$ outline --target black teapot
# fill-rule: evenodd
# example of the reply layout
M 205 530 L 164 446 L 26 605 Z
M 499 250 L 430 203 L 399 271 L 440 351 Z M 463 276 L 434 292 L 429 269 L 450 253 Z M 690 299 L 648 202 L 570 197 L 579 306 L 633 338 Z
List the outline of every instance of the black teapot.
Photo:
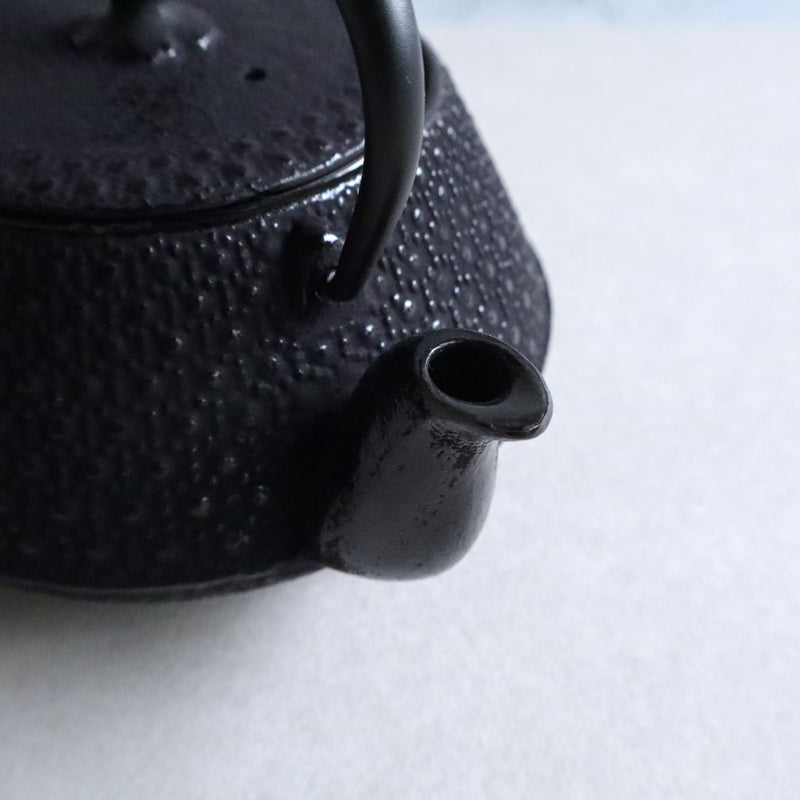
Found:
M 540 374 L 549 338 L 550 310 L 545 278 L 470 118 L 437 56 L 421 44 L 410 0 L 198 0 L 195 5 L 171 0 L 27 0 L 0 8 L 0 577 L 17 584 L 89 596 L 185 595 L 266 584 L 328 566 L 362 575 L 403 579 L 435 574 L 456 562 L 471 546 L 484 519 L 493 488 L 498 442 L 536 437 L 550 420 L 550 397 Z

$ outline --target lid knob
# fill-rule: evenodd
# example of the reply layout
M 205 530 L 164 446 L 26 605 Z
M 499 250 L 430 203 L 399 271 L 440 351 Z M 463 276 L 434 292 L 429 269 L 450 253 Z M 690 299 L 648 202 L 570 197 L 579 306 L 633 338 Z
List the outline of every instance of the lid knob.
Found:
M 219 30 L 206 12 L 178 0 L 111 0 L 110 8 L 104 16 L 81 20 L 71 32 L 70 39 L 75 49 L 105 52 L 111 56 L 144 59 L 156 62 L 178 57 L 192 50 L 207 50 L 219 36 Z

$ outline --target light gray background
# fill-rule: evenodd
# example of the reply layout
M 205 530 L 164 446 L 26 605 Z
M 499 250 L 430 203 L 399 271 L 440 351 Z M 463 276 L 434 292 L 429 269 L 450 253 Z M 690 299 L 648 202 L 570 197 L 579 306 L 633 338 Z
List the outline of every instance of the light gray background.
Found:
M 800 0 L 416 0 L 416 6 L 423 21 L 451 20 L 546 19 L 582 19 L 620 21 L 662 20 L 744 20 L 753 21 L 800 20 Z
M 0 590 L 0 796 L 5 800 L 407 800 L 414 797 L 441 800 L 788 800 L 797 796 L 800 759 L 800 223 L 800 29 L 538 25 L 433 28 L 430 35 L 453 68 L 548 268 L 555 300 L 555 333 L 547 374 L 557 401 L 553 428 L 541 441 L 505 448 L 495 509 L 476 551 L 451 574 L 420 584 L 384 585 L 328 573 L 262 592 L 183 605 L 141 607 L 76 604 Z

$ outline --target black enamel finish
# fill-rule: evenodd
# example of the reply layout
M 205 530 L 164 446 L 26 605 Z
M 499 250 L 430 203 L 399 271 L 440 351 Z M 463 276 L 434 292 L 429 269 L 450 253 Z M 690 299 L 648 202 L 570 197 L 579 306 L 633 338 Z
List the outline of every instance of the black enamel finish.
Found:
M 145 163 L 130 136 L 127 105 L 97 124 L 128 139 L 85 159 L 74 145 L 87 135 L 81 119 L 65 129 L 64 140 L 10 143 L 0 131 L 0 491 L 0 576 L 13 582 L 91 596 L 175 596 L 249 587 L 305 573 L 325 564 L 380 577 L 412 577 L 437 572 L 462 556 L 477 532 L 489 503 L 498 440 L 532 437 L 547 424 L 549 399 L 536 371 L 544 362 L 551 324 L 546 282 L 486 151 L 447 75 L 436 68 L 427 73 L 429 112 L 416 183 L 386 250 L 358 296 L 348 303 L 316 300 L 299 313 L 295 287 L 309 267 L 294 246 L 297 230 L 345 240 L 359 189 L 360 122 L 331 135 L 335 153 L 327 162 L 295 138 L 310 127 L 279 101 L 276 112 L 297 125 L 283 144 L 291 162 L 272 172 L 254 151 L 243 157 L 253 182 L 214 176 L 218 160 L 184 162 L 184 144 L 173 149 L 174 109 L 168 109 L 161 135 L 144 127 Z M 339 31 L 329 49 L 337 75 L 321 77 L 308 102 L 329 90 L 331 103 L 356 75 L 334 6 L 312 22 L 297 23 L 297 41 L 316 37 L 321 19 Z M 206 100 L 215 82 L 189 57 L 182 66 L 197 85 L 170 88 L 170 103 L 184 91 Z M 319 108 L 320 132 L 338 115 L 361 119 L 358 91 L 338 110 Z M 224 65 L 232 15 L 215 5 L 221 38 L 210 54 Z M 70 3 L 32 1 L 32 17 L 53 21 Z M 372 472 L 404 465 L 409 483 L 375 482 Z M 120 178 L 104 160 L 115 147 L 131 147 Z M 384 540 L 372 522 L 381 503 L 391 527 Z M 99 70 L 120 67 L 97 50 L 88 60 Z M 142 79 L 145 97 L 165 80 L 163 71 Z M 230 112 L 244 131 L 251 99 Z M 0 81 L 0 104 L 13 103 L 7 74 Z M 217 140 L 215 153 L 233 154 L 227 134 Z M 179 175 L 194 175 L 205 189 L 187 189 Z M 80 182 L 99 164 L 105 164 L 92 187 Z M 471 368 L 481 371 L 480 388 L 464 376 Z M 137 168 L 144 184 L 140 192 L 128 182 Z M 34 185 L 53 166 L 51 185 Z M 13 120 L 9 127 L 22 135 L 26 120 Z M 14 45 L 24 49 L 38 40 L 34 34 Z M 279 100 L 297 87 L 272 88 Z M 281 24 L 284 4 L 275 4 L 276 21 Z

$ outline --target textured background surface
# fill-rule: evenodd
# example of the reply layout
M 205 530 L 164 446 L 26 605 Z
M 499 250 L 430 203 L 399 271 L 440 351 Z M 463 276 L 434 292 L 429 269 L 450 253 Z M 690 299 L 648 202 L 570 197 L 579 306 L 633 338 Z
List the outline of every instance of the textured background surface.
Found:
M 419 585 L 381 585 L 327 573 L 257 594 L 168 607 L 93 606 L 0 592 L 0 791 L 4 800 L 330 800 L 361 798 L 669 800 L 785 800 L 796 795 L 800 744 L 800 548 L 798 358 L 800 291 L 800 112 L 800 31 L 577 30 L 553 28 L 433 32 L 484 129 L 549 269 L 556 303 L 555 339 L 547 373 L 558 404 L 552 430 L 540 442 L 505 449 L 495 512 L 474 554 L 449 576 Z

